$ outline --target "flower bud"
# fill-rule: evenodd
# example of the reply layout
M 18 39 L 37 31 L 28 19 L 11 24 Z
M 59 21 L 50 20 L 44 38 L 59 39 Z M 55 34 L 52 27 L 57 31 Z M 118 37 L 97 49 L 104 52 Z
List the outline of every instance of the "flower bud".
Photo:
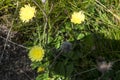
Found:
M 98 59 L 97 62 L 97 69 L 102 73 L 104 73 L 110 70 L 112 66 L 112 62 L 108 62 L 104 60 L 106 59 Z
M 44 2 L 45 4 L 46 0 L 41 0 L 43 4 Z
M 63 42 L 61 46 L 61 50 L 66 53 L 71 51 L 72 49 L 72 44 L 69 42 Z

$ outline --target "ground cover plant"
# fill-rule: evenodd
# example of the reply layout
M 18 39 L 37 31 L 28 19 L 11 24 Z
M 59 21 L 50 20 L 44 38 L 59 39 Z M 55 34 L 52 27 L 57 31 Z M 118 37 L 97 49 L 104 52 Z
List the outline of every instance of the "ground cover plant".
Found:
M 0 80 L 57 80 L 120 80 L 120 22 L 120 0 L 0 0 L 0 41 L 1 39 L 0 46 Z M 12 78 L 11 75 L 15 75 Z

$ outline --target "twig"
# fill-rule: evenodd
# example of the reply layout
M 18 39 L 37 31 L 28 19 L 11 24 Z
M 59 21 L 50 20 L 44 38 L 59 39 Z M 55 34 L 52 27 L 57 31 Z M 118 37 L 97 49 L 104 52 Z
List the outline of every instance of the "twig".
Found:
M 120 61 L 120 59 L 116 60 L 112 62 L 113 64 Z
M 76 74 L 70 77 L 75 77 L 75 76 L 83 74 L 97 69 L 98 68 L 94 68 L 87 70 Z M 120 61 L 120 59 L 116 60 L 111 62 L 113 63 L 113 64 L 119 61 Z M 98 78 L 98 80 L 102 80 L 100 79 L 105 75 L 103 74 Z M 118 72 L 120 72 L 119 70 Z
M 21 69 L 20 71 L 23 73 L 24 73 L 25 77 L 26 76 L 31 80 L 33 80 L 30 76 Z
M 49 67 L 50 68 L 54 65 L 56 61 L 62 53 L 63 52 L 62 49 L 54 59 L 53 62 Z
M 34 2 L 37 7 L 38 5 L 38 7 L 42 12 L 46 19 L 46 21 L 48 21 L 47 18 L 47 16 L 45 12 L 39 5 L 35 0 L 32 0 L 32 2 Z
M 120 17 L 114 13 L 109 9 L 107 9 L 107 7 L 103 5 L 100 1 L 96 0 L 95 1 L 101 5 L 99 6 L 102 6 L 106 11 L 110 13 L 119 21 L 120 21 Z
M 48 15 L 52 12 L 53 8 L 53 4 L 52 3 L 48 14 Z
M 91 71 L 96 70 L 96 68 L 92 68 L 92 69 L 87 70 L 76 74 L 70 77 L 75 77 L 75 76 L 83 74 Z
M 48 24 L 46 23 L 48 23 L 48 19 L 47 15 L 44 8 L 43 10 L 35 0 L 32 0 L 37 7 L 38 5 L 38 8 L 42 11 L 44 18 L 45 16 L 45 21 L 43 34 L 43 40 L 45 44 L 45 41 L 47 42 L 47 39 L 45 40 L 45 36 L 46 30 Z M 50 11 L 51 13 L 52 10 L 52 5 Z M 48 33 L 47 34 L 48 36 Z
M 81 57 L 82 58 L 84 58 L 90 54 L 96 49 L 92 48 L 87 54 Z
M 22 45 L 16 43 L 8 39 L 7 41 L 15 45 L 25 49 L 29 49 L 28 48 Z M 4 37 L 0 36 L 0 38 L 3 38 L 1 39 L 6 40 Z
M 6 47 L 10 34 L 11 31 L 13 26 L 12 26 L 14 21 L 15 20 L 13 20 L 10 26 L 10 28 L 7 34 L 7 37 L 6 37 L 4 46 L 3 51 L 0 57 L 0 64 L 2 59 L 3 58 L 4 52 L 6 48 Z

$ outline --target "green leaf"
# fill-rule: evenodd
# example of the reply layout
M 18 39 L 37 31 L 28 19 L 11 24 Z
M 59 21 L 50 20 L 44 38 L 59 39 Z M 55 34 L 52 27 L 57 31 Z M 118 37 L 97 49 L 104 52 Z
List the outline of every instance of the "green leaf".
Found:
M 36 80 L 49 80 L 49 78 L 48 73 L 43 73 L 45 74 L 41 74 L 36 77 Z
M 34 69 L 41 65 L 43 63 L 39 62 L 32 62 L 31 66 L 32 68 L 33 69 Z
M 85 35 L 82 33 L 81 33 L 77 36 L 77 40 L 78 40 L 82 39 Z
M 71 31 L 72 30 L 71 26 L 69 22 L 66 22 L 65 25 L 67 31 Z

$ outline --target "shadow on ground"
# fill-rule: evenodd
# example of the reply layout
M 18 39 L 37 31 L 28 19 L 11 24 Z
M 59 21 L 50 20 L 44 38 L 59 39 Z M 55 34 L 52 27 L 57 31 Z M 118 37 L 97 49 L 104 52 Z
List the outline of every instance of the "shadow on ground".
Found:
M 84 70 L 85 71 L 93 68 L 97 65 L 96 63 L 96 59 L 100 56 L 104 57 L 106 60 L 107 61 L 112 61 L 119 60 L 120 58 L 120 40 L 113 40 L 105 38 L 106 37 L 102 34 L 98 33 L 92 33 L 92 35 L 89 35 L 85 37 L 81 40 L 79 41 L 71 42 L 73 45 L 73 50 L 67 53 L 62 53 L 60 57 L 56 60 L 56 63 L 52 68 L 54 72 L 62 76 L 71 77 L 71 80 L 98 80 L 98 79 L 101 75 L 101 74 L 97 69 L 89 71 L 84 73 Z M 120 80 L 120 77 L 118 77 L 120 74 L 120 72 L 118 72 L 120 69 L 120 65 L 116 65 L 119 64 L 119 61 L 114 64 L 113 65 L 112 70 L 108 73 L 106 73 L 105 78 L 104 76 L 102 80 Z M 84 74 L 80 74 L 83 72 Z M 72 73 L 72 78 L 71 76 Z M 75 73 L 75 77 L 74 75 Z

